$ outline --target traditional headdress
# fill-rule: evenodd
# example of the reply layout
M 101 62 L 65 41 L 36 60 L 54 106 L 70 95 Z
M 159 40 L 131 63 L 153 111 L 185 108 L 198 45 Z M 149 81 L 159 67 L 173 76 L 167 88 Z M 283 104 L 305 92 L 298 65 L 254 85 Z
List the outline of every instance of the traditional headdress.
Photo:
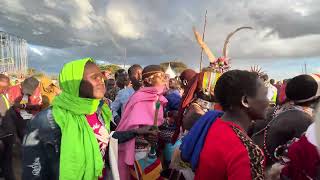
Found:
M 202 88 L 203 94 L 204 92 L 207 96 L 208 95 L 214 90 L 215 84 L 218 79 L 221 75 L 223 73 L 229 70 L 230 68 L 230 58 L 229 58 L 227 53 L 228 45 L 232 36 L 239 31 L 243 29 L 254 29 L 251 27 L 242 27 L 238 28 L 234 31 L 228 34 L 227 38 L 225 40 L 223 48 L 223 53 L 221 57 L 217 58 L 214 55 L 203 40 L 200 35 L 196 30 L 194 27 L 193 29 L 196 40 L 207 56 L 210 62 L 209 66 L 201 70 L 203 73 Z
M 186 86 L 193 78 L 197 73 L 193 70 L 191 69 L 187 69 L 183 71 L 180 75 L 180 79 L 182 83 Z
M 150 84 L 152 79 L 158 76 L 164 75 L 164 71 L 160 65 L 151 65 L 147 66 L 143 69 L 142 74 L 142 80 L 146 83 Z
M 180 130 L 180 126 L 182 125 L 182 121 L 183 113 L 186 107 L 191 103 L 194 98 L 194 94 L 202 94 L 201 98 L 206 98 L 203 100 L 208 100 L 213 101 L 213 95 L 215 84 L 222 74 L 230 69 L 230 60 L 227 54 L 228 45 L 232 36 L 237 32 L 243 29 L 252 29 L 252 27 L 241 27 L 230 33 L 228 35 L 224 43 L 223 49 L 223 53 L 222 57 L 216 58 L 212 52 L 193 26 L 193 30 L 196 40 L 207 56 L 210 62 L 209 66 L 201 70 L 201 72 L 196 75 L 191 81 L 188 86 L 182 99 L 181 106 L 179 110 L 179 117 L 176 123 L 178 127 L 177 131 L 173 137 L 173 141 L 177 140 Z
M 256 65 L 252 66 L 251 65 L 250 72 L 256 73 L 260 78 L 264 75 L 266 74 L 262 69 L 260 66 Z

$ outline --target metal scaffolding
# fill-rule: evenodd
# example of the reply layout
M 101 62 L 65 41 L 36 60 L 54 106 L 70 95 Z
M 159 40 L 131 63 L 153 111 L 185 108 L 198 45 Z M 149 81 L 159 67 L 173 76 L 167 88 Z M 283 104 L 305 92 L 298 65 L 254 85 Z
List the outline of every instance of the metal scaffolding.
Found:
M 27 72 L 28 65 L 27 52 L 27 44 L 26 40 L 8 33 L 1 31 L 0 32 L 0 73 L 5 73 L 12 74 L 10 73 L 19 74 L 26 74 Z

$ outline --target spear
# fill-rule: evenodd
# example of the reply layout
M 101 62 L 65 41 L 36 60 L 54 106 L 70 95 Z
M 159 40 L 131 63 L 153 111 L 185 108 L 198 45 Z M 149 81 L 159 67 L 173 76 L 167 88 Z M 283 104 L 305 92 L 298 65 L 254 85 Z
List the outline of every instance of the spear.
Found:
M 154 120 L 153 129 L 158 129 L 158 117 L 160 106 L 161 104 L 159 100 L 158 99 L 155 105 L 155 109 L 156 107 L 155 111 Z M 151 158 L 156 158 L 156 148 L 157 144 L 155 143 L 153 144 L 152 145 L 150 151 L 148 155 Z
M 203 42 L 204 40 L 206 27 L 207 21 L 207 11 L 206 9 L 205 16 L 204 27 L 202 37 Z M 202 68 L 203 55 L 203 51 L 204 51 L 202 47 L 201 51 L 200 62 L 200 72 Z

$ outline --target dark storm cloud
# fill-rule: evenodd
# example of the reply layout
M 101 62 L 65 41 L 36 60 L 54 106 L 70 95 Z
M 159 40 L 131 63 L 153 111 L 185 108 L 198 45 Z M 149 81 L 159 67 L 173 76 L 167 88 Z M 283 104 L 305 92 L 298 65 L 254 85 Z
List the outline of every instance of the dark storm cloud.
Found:
M 258 0 L 239 1 L 235 0 L 226 1 L 220 0 L 215 1 L 209 0 L 196 1 L 174 0 L 108 0 L 104 1 L 98 0 L 31 0 L 27 1 L 19 0 L 0 0 L 2 7 L 0 11 L 0 29 L 16 34 L 24 38 L 37 49 L 29 49 L 29 58 L 31 65 L 46 62 L 45 70 L 53 71 L 69 60 L 89 56 L 114 63 L 121 64 L 124 57 L 125 48 L 128 63 L 137 63 L 144 64 L 157 63 L 171 59 L 181 59 L 190 65 L 196 66 L 200 55 L 200 49 L 193 37 L 192 26 L 196 26 L 198 31 L 202 31 L 204 11 L 208 8 L 208 21 L 205 40 L 216 56 L 221 55 L 222 47 L 226 35 L 238 26 L 253 26 L 256 30 L 242 32 L 232 39 L 230 46 L 230 55 L 235 59 L 240 59 L 244 63 L 253 63 L 249 59 L 264 59 L 269 58 L 319 56 L 320 41 L 319 18 L 318 20 L 320 3 L 308 0 L 293 1 L 275 0 L 264 1 Z M 34 53 L 38 50 L 42 53 Z

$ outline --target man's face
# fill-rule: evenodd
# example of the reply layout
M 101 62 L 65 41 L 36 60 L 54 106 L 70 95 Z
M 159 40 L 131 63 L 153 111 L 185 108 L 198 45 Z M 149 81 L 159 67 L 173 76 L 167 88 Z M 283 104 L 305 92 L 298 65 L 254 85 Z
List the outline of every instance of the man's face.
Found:
M 171 89 L 175 89 L 177 87 L 177 83 L 175 79 L 174 78 L 170 78 L 172 79 L 169 79 L 169 88 Z
M 142 86 L 142 68 L 139 68 L 135 70 L 134 73 L 130 76 L 130 80 L 131 82 L 134 87 L 138 87 L 138 88 Z

